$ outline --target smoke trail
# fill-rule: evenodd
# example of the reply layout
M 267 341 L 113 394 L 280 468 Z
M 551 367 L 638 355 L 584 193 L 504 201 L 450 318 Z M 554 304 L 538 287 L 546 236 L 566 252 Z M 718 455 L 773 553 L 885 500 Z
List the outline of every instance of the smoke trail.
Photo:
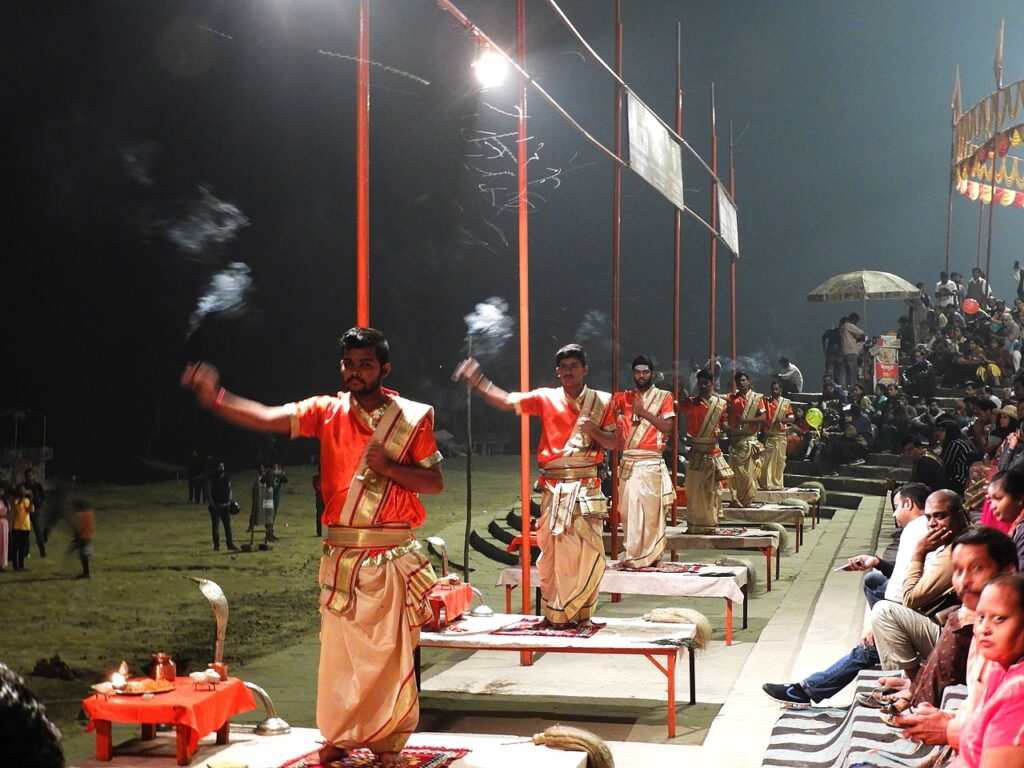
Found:
M 495 356 L 512 336 L 513 322 L 508 315 L 508 304 L 503 298 L 493 296 L 475 305 L 475 309 L 464 317 L 467 327 L 467 343 L 471 343 L 473 355 L 479 357 Z
M 182 250 L 193 255 L 200 255 L 208 245 L 225 243 L 233 239 L 240 228 L 247 226 L 250 222 L 237 206 L 222 200 L 213 195 L 207 187 L 199 185 L 199 199 L 193 201 L 185 218 L 170 224 L 166 230 L 167 238 Z
M 770 383 L 771 374 L 779 369 L 777 361 L 781 354 L 772 354 L 766 351 L 757 351 L 750 355 L 738 355 L 735 361 L 735 367 L 736 371 L 745 373 L 757 382 L 758 391 L 767 390 Z M 732 361 L 728 358 L 719 358 L 723 368 L 723 387 L 727 378 L 731 375 Z
M 224 269 L 212 275 L 204 293 L 199 299 L 196 307 L 191 315 L 186 340 L 194 333 L 209 314 L 217 314 L 228 317 L 241 315 L 246 309 L 247 296 L 252 291 L 252 280 L 249 266 L 240 262 L 232 262 Z
M 153 186 L 154 182 L 150 170 L 159 151 L 159 146 L 153 141 L 143 141 L 135 144 L 123 146 L 120 151 L 122 163 L 125 171 L 134 181 L 143 186 Z
M 611 327 L 610 318 L 607 313 L 597 310 L 588 310 L 585 314 L 576 335 L 579 342 L 596 340 L 610 345 L 611 337 Z

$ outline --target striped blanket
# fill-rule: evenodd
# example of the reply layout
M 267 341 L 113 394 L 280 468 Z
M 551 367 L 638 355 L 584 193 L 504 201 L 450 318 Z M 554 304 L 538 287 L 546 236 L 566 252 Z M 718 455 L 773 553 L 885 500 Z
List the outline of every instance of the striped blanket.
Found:
M 790 709 L 783 712 L 776 724 L 762 765 L 790 768 L 852 768 L 864 766 L 915 768 L 929 768 L 946 764 L 949 754 L 948 748 L 926 745 L 903 738 L 899 730 L 885 724 L 880 718 L 879 710 L 855 705 L 849 708 L 814 708 L 802 710 Z M 873 690 L 878 678 L 889 673 L 874 670 L 862 672 L 856 681 L 857 693 Z M 956 709 L 966 696 L 966 686 L 947 689 L 943 702 L 943 709 Z

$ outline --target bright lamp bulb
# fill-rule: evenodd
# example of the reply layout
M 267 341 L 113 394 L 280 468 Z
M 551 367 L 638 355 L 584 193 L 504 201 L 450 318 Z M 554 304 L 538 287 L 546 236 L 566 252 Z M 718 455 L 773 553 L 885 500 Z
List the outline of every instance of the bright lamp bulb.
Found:
M 496 52 L 490 49 L 484 49 L 472 65 L 478 81 L 485 87 L 496 87 L 503 83 L 508 72 L 508 65 L 506 60 Z

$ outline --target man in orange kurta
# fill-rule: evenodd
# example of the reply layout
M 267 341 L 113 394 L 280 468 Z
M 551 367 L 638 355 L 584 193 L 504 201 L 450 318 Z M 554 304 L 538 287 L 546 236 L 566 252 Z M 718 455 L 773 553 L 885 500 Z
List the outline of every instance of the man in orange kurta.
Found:
M 317 698 L 317 724 L 327 742 L 319 754 L 322 764 L 340 758 L 351 748 L 368 747 L 387 768 L 402 765 L 399 753 L 418 723 L 418 696 L 412 661 L 420 626 L 431 618 L 425 596 L 436 580 L 411 531 L 423 523 L 426 515 L 417 493 L 438 493 L 443 489 L 431 407 L 405 399 L 381 386 L 381 379 L 390 372 L 389 347 L 383 335 L 373 328 L 352 328 L 343 335 L 341 371 L 346 389 L 333 396 L 321 396 L 273 408 L 232 394 L 221 388 L 216 370 L 205 363 L 188 367 L 181 382 L 195 392 L 198 402 L 226 421 L 251 429 L 318 438 L 321 446 L 321 481 L 325 504 L 323 521 L 328 527 L 319 572 L 321 627 L 321 646 Z
M 537 534 L 541 555 L 537 563 L 541 581 L 542 610 L 547 624 L 559 627 L 589 621 L 596 605 L 599 585 L 605 569 L 602 529 L 606 510 L 606 500 L 601 491 L 597 470 L 603 456 L 601 448 L 615 445 L 613 413 L 610 407 L 611 394 L 590 389 L 584 384 L 587 372 L 585 352 L 578 344 L 563 346 L 556 354 L 556 373 L 562 387 L 536 389 L 529 392 L 505 392 L 485 377 L 477 361 L 471 358 L 458 367 L 457 377 L 468 381 L 494 407 L 540 417 L 542 428 L 536 457 L 541 471 L 542 502 Z
M 675 500 L 675 488 L 663 458 L 666 435 L 671 433 L 675 416 L 674 401 L 671 393 L 653 386 L 654 364 L 648 357 L 638 356 L 632 364 L 635 389 L 613 394 L 612 409 L 616 416 L 618 443 L 622 452 L 618 475 L 618 501 L 624 536 L 622 565 L 631 569 L 647 567 L 658 563 L 665 547 L 665 517 Z
M 784 489 L 784 473 L 786 460 L 787 438 L 787 428 L 794 420 L 791 402 L 783 396 L 780 380 L 773 380 L 769 394 L 764 397 L 765 449 L 762 457 L 759 484 L 761 488 L 772 490 Z
M 760 472 L 760 459 L 764 449 L 758 438 L 764 419 L 763 396 L 753 391 L 749 377 L 745 372 L 737 372 L 734 376 L 736 390 L 727 396 L 727 420 L 730 433 L 729 464 L 734 473 L 730 483 L 735 503 L 744 507 L 748 506 L 754 501 Z
M 703 370 L 697 374 L 698 394 L 681 400 L 678 412 L 685 417 L 687 433 L 690 439 L 690 449 L 685 478 L 687 532 L 699 534 L 712 533 L 717 526 L 721 516 L 721 481 L 728 480 L 733 474 L 722 454 L 718 442 L 720 430 L 726 419 L 726 400 L 714 393 L 714 385 L 710 372 Z

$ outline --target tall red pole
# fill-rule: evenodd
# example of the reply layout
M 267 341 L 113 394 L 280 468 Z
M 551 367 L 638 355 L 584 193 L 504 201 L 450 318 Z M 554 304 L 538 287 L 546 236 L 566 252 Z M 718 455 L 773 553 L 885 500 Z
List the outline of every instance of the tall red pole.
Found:
M 737 307 L 736 284 L 737 258 L 736 254 L 731 254 L 730 259 L 730 308 L 731 328 L 730 353 L 732 361 L 731 371 L 733 383 L 737 369 Z M 729 150 L 730 176 L 729 183 L 729 191 L 735 204 L 735 171 L 734 160 L 733 127 L 730 121 Z
M 715 85 L 711 83 L 711 145 L 712 149 L 711 160 L 712 176 L 710 208 L 711 209 L 710 224 L 714 232 L 711 237 L 710 250 L 709 309 L 709 366 L 713 375 L 714 361 L 716 353 L 717 280 L 717 240 L 718 220 L 717 189 L 718 168 L 717 163 L 717 142 L 715 108 Z
M 621 189 L 622 165 L 616 162 L 613 167 L 612 220 L 612 316 L 611 387 L 613 392 L 619 390 L 620 343 L 620 290 L 621 268 Z M 610 545 L 610 557 L 617 560 L 619 530 L 618 487 L 616 454 L 612 452 L 610 459 L 612 494 L 610 517 L 611 538 Z M 617 157 L 622 157 L 622 85 L 616 81 L 614 111 L 614 152 Z M 621 14 L 621 0 L 615 0 L 615 71 L 621 81 L 623 64 L 623 32 Z
M 527 81 L 519 77 L 519 105 L 517 166 L 518 188 L 519 320 L 520 328 L 520 374 L 519 391 L 526 392 L 530 390 L 529 344 L 529 253 L 528 245 L 527 164 L 528 155 L 527 138 Z M 521 460 L 520 464 L 521 522 L 521 602 L 523 615 L 530 615 L 532 594 L 530 580 L 531 548 L 530 544 L 531 506 L 530 426 L 528 415 L 522 414 L 520 421 Z M 525 71 L 526 59 L 526 39 L 525 0 L 517 0 L 516 9 L 517 39 L 517 54 L 521 68 Z M 520 654 L 524 663 L 532 663 L 532 655 Z
M 360 0 L 359 13 L 359 30 L 357 80 L 357 113 L 356 138 L 357 144 L 356 173 L 357 237 L 357 326 L 369 326 L 369 56 L 369 0 Z
M 681 386 L 681 362 L 680 358 L 681 338 L 681 231 L 682 211 L 676 206 L 674 212 L 674 258 L 673 281 L 673 368 L 674 372 L 673 387 L 674 403 L 679 404 Z M 675 104 L 675 129 L 678 136 L 683 136 L 683 93 L 681 85 L 681 23 L 677 21 L 677 50 Z M 678 417 L 673 419 L 672 438 L 672 471 L 671 475 L 674 486 L 678 485 L 679 421 Z M 671 514 L 672 525 L 677 525 L 678 521 L 677 505 L 673 502 Z
M 947 194 L 947 216 L 945 250 L 945 270 L 948 274 L 950 269 L 952 217 L 953 207 L 953 192 L 956 181 L 956 149 L 957 123 L 960 116 L 960 94 L 959 71 L 957 66 L 954 88 L 951 98 L 951 141 L 950 170 Z

